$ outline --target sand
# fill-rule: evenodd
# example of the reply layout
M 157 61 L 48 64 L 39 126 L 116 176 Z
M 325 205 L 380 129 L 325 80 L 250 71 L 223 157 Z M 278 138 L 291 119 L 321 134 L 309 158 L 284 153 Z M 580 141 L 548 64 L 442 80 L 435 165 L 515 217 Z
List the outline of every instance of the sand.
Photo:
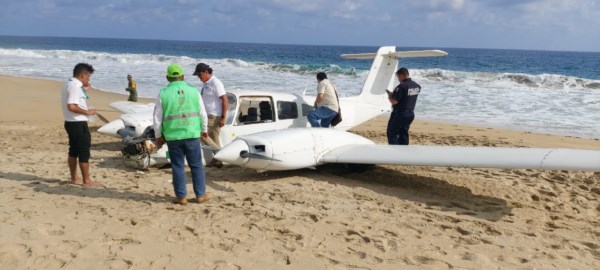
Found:
M 96 132 L 92 134 L 91 175 L 105 185 L 105 189 L 87 189 L 66 183 L 69 178 L 66 161 L 67 141 L 60 109 L 61 82 L 36 79 L 0 76 L 0 269 L 600 269 L 600 173 L 555 171 L 483 169 L 401 166 L 378 166 L 364 173 L 343 173 L 337 168 L 260 173 L 236 167 L 207 168 L 207 189 L 212 197 L 207 204 L 182 206 L 170 204 L 173 195 L 170 170 L 153 168 L 148 171 L 138 171 L 124 166 L 120 156 L 120 140 Z M 596 140 L 423 121 L 418 116 L 410 133 L 413 144 L 539 147 L 563 147 L 600 149 L 600 141 Z M 119 116 L 107 103 L 128 98 L 124 95 L 93 91 L 89 93 L 98 111 L 110 120 Z M 377 142 L 385 143 L 385 117 L 380 117 L 352 130 Z M 95 131 L 103 122 L 99 120 L 91 125 Z

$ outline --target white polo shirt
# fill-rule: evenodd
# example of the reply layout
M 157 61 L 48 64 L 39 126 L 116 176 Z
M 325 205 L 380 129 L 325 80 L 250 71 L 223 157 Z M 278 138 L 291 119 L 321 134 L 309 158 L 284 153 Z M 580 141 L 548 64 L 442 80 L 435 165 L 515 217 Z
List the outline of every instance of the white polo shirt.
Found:
M 201 89 L 201 93 L 205 108 L 208 115 L 222 116 L 222 102 L 220 97 L 227 94 L 226 93 L 223 83 L 217 78 L 213 75 L 208 81 L 206 81 Z
M 64 120 L 68 122 L 84 121 L 88 121 L 88 115 L 73 113 L 67 109 L 68 104 L 76 104 L 80 109 L 88 110 L 87 101 L 88 98 L 84 92 L 83 87 L 83 83 L 75 78 L 71 78 L 65 85 L 61 93 L 62 113 L 63 111 Z

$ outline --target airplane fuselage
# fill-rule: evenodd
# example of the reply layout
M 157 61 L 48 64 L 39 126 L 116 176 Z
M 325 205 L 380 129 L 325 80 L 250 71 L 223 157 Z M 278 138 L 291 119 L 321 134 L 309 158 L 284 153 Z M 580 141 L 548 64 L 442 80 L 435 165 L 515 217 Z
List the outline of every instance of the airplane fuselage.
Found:
M 230 101 L 226 124 L 221 128 L 220 137 L 220 141 L 223 146 L 228 144 L 239 136 L 242 135 L 271 130 L 277 130 L 289 128 L 294 128 L 311 127 L 306 116 L 314 110 L 313 105 L 316 98 L 315 96 L 300 95 L 296 94 L 247 90 L 235 90 L 227 93 L 229 102 Z M 385 105 L 386 99 L 381 95 L 381 105 L 377 105 L 361 102 L 359 98 L 354 97 L 346 98 L 340 98 L 340 106 L 342 109 L 343 121 L 334 128 L 344 130 L 351 128 L 388 110 L 389 106 Z M 357 114 L 358 109 L 361 113 Z

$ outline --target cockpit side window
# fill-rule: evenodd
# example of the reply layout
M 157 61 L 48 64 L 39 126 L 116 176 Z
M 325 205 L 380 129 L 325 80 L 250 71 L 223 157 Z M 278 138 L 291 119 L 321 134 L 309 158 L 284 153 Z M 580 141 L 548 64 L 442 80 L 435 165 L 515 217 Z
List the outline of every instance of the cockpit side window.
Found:
M 281 101 L 277 101 L 277 110 L 278 118 L 279 120 L 288 119 L 294 119 L 298 118 L 298 107 L 296 103 L 297 102 Z
M 274 120 L 272 106 L 271 102 L 267 101 L 262 101 L 257 105 L 259 105 L 260 115 L 261 120 L 268 120 L 272 121 Z
M 304 103 L 302 105 L 302 114 L 303 116 L 307 116 L 308 114 L 314 110 L 314 107 L 311 105 Z
M 245 125 L 259 123 L 270 122 L 275 121 L 273 109 L 273 102 L 271 96 L 241 96 L 239 102 L 239 109 L 238 114 L 234 120 L 234 125 Z

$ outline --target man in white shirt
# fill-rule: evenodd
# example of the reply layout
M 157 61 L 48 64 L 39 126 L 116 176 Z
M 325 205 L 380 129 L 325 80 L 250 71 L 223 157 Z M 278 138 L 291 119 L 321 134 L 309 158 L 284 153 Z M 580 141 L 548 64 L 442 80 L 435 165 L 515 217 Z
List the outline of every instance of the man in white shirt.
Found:
M 69 141 L 68 164 L 71 178 L 70 183 L 81 185 L 85 187 L 96 187 L 101 185 L 91 180 L 89 173 L 89 164 L 91 140 L 91 136 L 87 122 L 89 120 L 88 116 L 95 115 L 97 110 L 88 107 L 87 102 L 89 98 L 87 91 L 90 86 L 90 78 L 94 70 L 92 66 L 86 63 L 79 63 L 74 67 L 73 76 L 65 85 L 61 93 L 62 112 L 65 120 L 64 125 L 68 135 Z M 81 170 L 82 180 L 77 175 L 77 164 Z
M 215 148 L 221 148 L 219 136 L 220 132 L 220 128 L 224 126 L 227 117 L 228 105 L 228 101 L 225 89 L 223 84 L 217 77 L 213 75 L 213 71 L 211 67 L 204 63 L 198 63 L 193 74 L 193 75 L 197 76 L 204 85 L 201 89 L 201 94 L 208 117 L 208 130 L 209 138 L 205 139 L 203 137 L 203 142 L 208 145 Z M 212 158 L 207 167 L 216 167 L 220 168 L 223 166 L 221 162 L 213 158 Z M 213 155 L 207 152 L 206 155 Z

